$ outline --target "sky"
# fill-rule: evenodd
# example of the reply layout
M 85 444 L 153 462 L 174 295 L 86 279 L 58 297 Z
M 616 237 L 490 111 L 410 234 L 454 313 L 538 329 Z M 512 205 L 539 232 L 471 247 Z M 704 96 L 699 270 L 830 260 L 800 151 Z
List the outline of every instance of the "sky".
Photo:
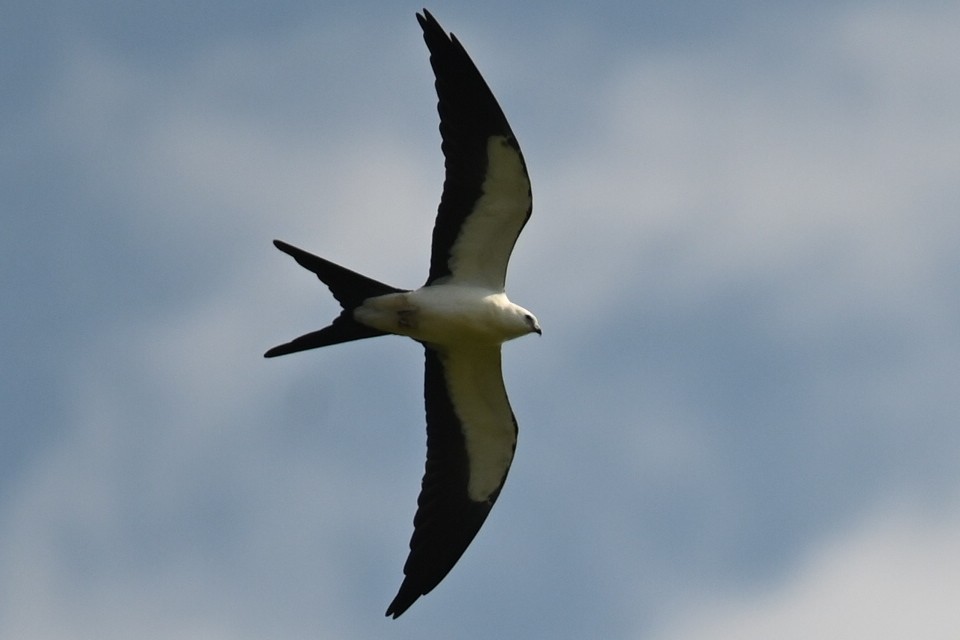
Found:
M 957 638 L 960 583 L 960 86 L 960 6 L 944 2 L 597 2 L 585 3 L 439 2 L 428 9 L 460 38 L 495 92 L 521 143 L 533 182 L 534 212 L 514 252 L 508 279 L 511 299 L 536 313 L 545 332 L 504 346 L 504 375 L 521 431 L 511 475 L 486 525 L 446 580 L 395 622 L 382 616 L 401 580 L 424 460 L 421 348 L 390 336 L 267 361 L 264 350 L 328 323 L 339 307 L 317 280 L 271 246 L 277 237 L 398 287 L 417 287 L 426 278 L 430 235 L 443 176 L 431 73 L 412 4 L 368 2 L 39 2 L 6 3 L 0 23 L 0 279 L 3 370 L 0 440 L 0 637 L 36 640 L 327 638 L 609 638 L 647 640 L 806 638 Z

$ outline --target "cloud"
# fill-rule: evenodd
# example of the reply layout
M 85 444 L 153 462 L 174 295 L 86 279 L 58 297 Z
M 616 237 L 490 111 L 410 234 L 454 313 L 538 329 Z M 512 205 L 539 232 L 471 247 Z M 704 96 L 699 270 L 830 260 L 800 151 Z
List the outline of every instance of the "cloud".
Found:
M 553 166 L 536 202 L 546 217 L 561 209 L 530 242 L 553 247 L 562 276 L 571 278 L 581 289 L 613 297 L 618 272 L 637 276 L 643 284 L 691 288 L 694 296 L 727 280 L 762 275 L 801 288 L 815 287 L 822 304 L 804 306 L 809 314 L 839 304 L 872 302 L 879 309 L 885 299 L 927 292 L 926 280 L 953 262 L 953 254 L 941 239 L 957 235 L 955 218 L 944 215 L 943 204 L 956 196 L 954 176 L 960 129 L 947 106 L 960 102 L 960 91 L 942 80 L 957 73 L 957 44 L 942 36 L 942 24 L 958 21 L 952 10 L 941 16 L 905 10 L 905 15 L 868 5 L 842 12 L 824 25 L 790 23 L 771 34 L 746 34 L 717 45 L 719 50 L 695 49 L 665 50 L 623 60 L 592 88 L 602 92 L 586 125 L 594 134 L 581 149 L 544 160 Z M 612 257 L 588 271 L 568 259 L 578 248 Z M 600 217 L 604 224 L 584 224 Z M 817 267 L 827 273 L 803 272 Z
M 954 587 L 960 583 L 960 511 L 930 515 L 908 507 L 889 509 L 858 522 L 855 527 L 826 538 L 812 548 L 789 575 L 774 584 L 757 585 L 754 589 L 727 593 L 696 606 L 685 603 L 683 612 L 661 632 L 652 636 L 658 640 L 681 640 L 699 638 L 750 640 L 767 638 L 800 639 L 820 637 L 895 639 L 910 637 L 948 640 L 960 626 L 960 615 L 955 606 Z
M 499 51 L 483 51 L 503 37 L 495 27 L 478 35 L 449 21 L 477 55 L 519 134 L 534 177 L 535 212 L 511 265 L 511 296 L 543 320 L 546 337 L 507 346 L 505 372 L 522 431 L 517 462 L 496 511 L 456 572 L 391 634 L 575 637 L 666 627 L 666 639 L 787 628 L 818 610 L 897 598 L 938 624 L 955 621 L 940 599 L 911 597 L 957 583 L 955 566 L 933 559 L 956 554 L 952 491 L 956 484 L 956 284 L 958 125 L 956 10 L 850 3 L 777 21 L 778 13 L 724 23 L 710 38 L 638 42 L 634 30 L 601 33 L 593 22 L 531 30 Z M 345 638 L 384 635 L 380 613 L 399 577 L 423 462 L 421 366 L 417 345 L 384 339 L 266 363 L 261 351 L 333 318 L 337 307 L 315 279 L 269 245 L 277 236 L 401 287 L 422 281 L 442 171 L 429 71 L 417 36 L 390 25 L 347 24 L 323 17 L 287 32 L 195 43 L 171 61 L 123 55 L 100 42 L 73 40 L 32 127 L 37 143 L 29 157 L 51 162 L 37 191 L 49 196 L 3 240 L 24 276 L 17 305 L 37 332 L 10 341 L 14 361 L 38 368 L 42 402 L 20 402 L 16 418 L 31 442 L 0 502 L 0 636 L 49 638 L 96 637 L 314 637 L 318 629 Z M 922 496 L 935 516 L 888 505 Z

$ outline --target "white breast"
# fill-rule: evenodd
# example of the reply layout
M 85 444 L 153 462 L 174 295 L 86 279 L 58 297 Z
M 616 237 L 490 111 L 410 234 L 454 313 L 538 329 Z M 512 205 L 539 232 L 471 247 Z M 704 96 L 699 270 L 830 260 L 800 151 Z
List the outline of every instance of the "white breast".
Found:
M 391 294 L 369 299 L 354 311 L 354 318 L 364 324 L 380 330 L 410 337 L 419 341 L 444 346 L 457 346 L 465 344 L 481 344 L 496 345 L 529 332 L 524 310 L 510 302 L 504 293 L 474 286 L 444 284 L 425 287 L 415 291 L 399 294 Z

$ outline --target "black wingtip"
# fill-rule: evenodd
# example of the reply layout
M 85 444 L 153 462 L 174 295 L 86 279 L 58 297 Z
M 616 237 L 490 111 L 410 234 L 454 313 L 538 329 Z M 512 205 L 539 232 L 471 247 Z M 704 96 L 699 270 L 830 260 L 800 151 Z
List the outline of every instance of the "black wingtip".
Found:
M 421 12 L 417 13 L 416 16 L 421 26 L 425 26 L 425 23 L 430 22 L 436 23 L 436 19 L 434 17 L 426 8 L 422 8 Z
M 264 358 L 272 358 L 289 353 L 283 349 L 284 345 L 280 345 L 272 348 L 265 352 L 263 355 Z
M 273 244 L 276 248 L 283 252 L 287 254 L 295 257 L 295 255 L 299 250 L 291 245 L 283 241 L 278 239 L 274 239 Z
M 425 8 L 423 8 L 421 13 L 417 13 L 416 16 L 419 24 L 424 32 L 432 31 L 436 32 L 441 36 L 445 38 L 452 38 L 452 34 L 448 35 L 435 17 Z
M 410 587 L 405 580 L 397 594 L 386 610 L 386 616 L 396 619 L 404 613 L 422 594 L 415 589 Z

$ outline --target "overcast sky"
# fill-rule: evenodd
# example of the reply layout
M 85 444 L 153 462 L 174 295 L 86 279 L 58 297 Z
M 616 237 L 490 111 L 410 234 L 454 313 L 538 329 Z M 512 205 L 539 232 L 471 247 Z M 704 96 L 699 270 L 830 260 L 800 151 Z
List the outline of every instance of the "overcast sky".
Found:
M 352 2 L 335 9 L 316 2 L 40 2 L 5 5 L 0 26 L 0 276 L 3 371 L 0 435 L 0 637 L 25 639 L 510 638 L 695 640 L 956 638 L 960 624 L 960 160 L 960 7 L 950 2 L 596 2 L 441 2 L 428 8 L 463 42 L 498 97 L 522 145 L 533 181 L 534 214 L 514 252 L 507 288 L 513 300 L 537 313 L 545 333 L 505 345 L 504 370 L 521 433 L 511 477 L 483 530 L 447 579 L 396 622 L 382 616 L 401 579 L 424 460 L 421 349 L 409 340 L 383 338 L 266 361 L 265 349 L 328 323 L 339 307 L 316 279 L 270 245 L 278 237 L 398 287 L 417 287 L 426 278 L 430 235 L 443 176 L 432 76 L 412 4 Z

